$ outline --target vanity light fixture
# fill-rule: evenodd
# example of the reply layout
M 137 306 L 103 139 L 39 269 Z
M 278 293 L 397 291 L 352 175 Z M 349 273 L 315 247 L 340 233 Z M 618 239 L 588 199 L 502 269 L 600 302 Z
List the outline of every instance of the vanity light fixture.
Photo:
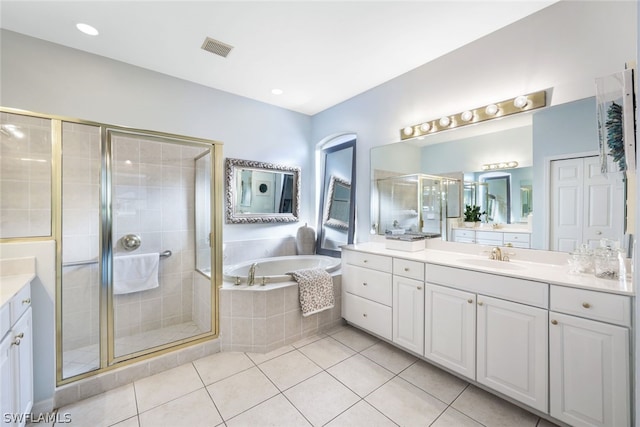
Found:
M 497 170 L 515 168 L 519 165 L 517 161 L 509 161 L 507 162 L 503 162 L 487 164 L 483 164 L 481 168 L 484 171 Z
M 495 104 L 491 104 L 485 107 L 485 113 L 490 116 L 494 116 L 498 113 L 499 109 L 499 107 Z
M 451 120 L 449 117 L 445 116 L 441 118 L 440 117 L 439 122 L 440 126 L 444 128 L 449 126 L 451 124 Z
M 478 108 L 466 110 L 460 113 L 446 116 L 433 120 L 425 121 L 415 125 L 402 128 L 400 132 L 401 136 L 401 140 L 409 139 L 435 133 L 446 130 L 477 123 L 539 108 L 546 106 L 546 92 L 545 90 L 523 95 L 503 101 L 486 105 Z
M 515 98 L 513 103 L 516 108 L 520 108 L 521 109 L 527 106 L 528 102 L 528 98 L 525 96 L 522 95 Z
M 90 25 L 83 23 L 76 23 L 76 28 L 83 33 L 88 35 L 95 36 L 99 34 L 98 30 L 94 27 Z

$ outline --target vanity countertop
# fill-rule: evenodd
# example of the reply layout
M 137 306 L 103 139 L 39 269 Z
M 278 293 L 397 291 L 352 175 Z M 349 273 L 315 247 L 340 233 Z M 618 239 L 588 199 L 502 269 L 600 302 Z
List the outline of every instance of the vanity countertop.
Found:
M 2 307 L 15 295 L 26 285 L 35 277 L 35 274 L 19 274 L 21 275 L 0 276 L 0 307 Z
M 0 307 L 2 307 L 25 286 L 31 282 L 35 277 L 35 257 L 25 257 L 27 258 L 4 259 L 0 261 Z
M 569 273 L 569 266 L 565 263 L 532 262 L 523 260 L 524 255 L 506 262 L 489 260 L 488 255 L 480 255 L 473 253 L 427 248 L 423 250 L 412 252 L 386 249 L 384 243 L 378 242 L 367 242 L 343 246 L 343 250 L 353 250 L 440 265 L 524 279 L 558 285 L 619 294 L 631 296 L 635 294 L 633 284 L 630 278 L 626 277 L 615 280 L 598 278 L 591 274 L 577 274 Z M 502 248 L 511 252 L 513 248 Z M 481 247 L 487 251 L 491 248 Z M 522 254 L 521 250 L 518 255 Z

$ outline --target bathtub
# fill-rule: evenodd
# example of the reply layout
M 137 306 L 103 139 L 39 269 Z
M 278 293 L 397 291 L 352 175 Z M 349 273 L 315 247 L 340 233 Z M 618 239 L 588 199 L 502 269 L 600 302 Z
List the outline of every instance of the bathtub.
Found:
M 320 255 L 300 255 L 298 256 L 286 256 L 266 258 L 252 260 L 226 267 L 223 270 L 223 287 L 244 288 L 248 288 L 247 281 L 249 270 L 254 263 L 256 263 L 254 279 L 254 285 L 259 288 L 263 288 L 263 283 L 267 288 L 272 288 L 291 285 L 293 280 L 291 276 L 285 273 L 294 270 L 312 268 L 323 268 L 329 273 L 339 270 L 341 261 L 340 258 L 336 258 Z M 239 279 L 240 284 L 236 285 Z

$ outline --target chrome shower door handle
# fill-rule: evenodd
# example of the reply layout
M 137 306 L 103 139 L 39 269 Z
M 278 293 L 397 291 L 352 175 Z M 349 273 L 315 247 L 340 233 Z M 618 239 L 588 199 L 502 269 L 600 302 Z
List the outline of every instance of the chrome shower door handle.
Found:
M 139 248 L 141 244 L 141 237 L 135 234 L 129 234 L 122 237 L 121 240 L 122 247 L 127 251 L 131 251 L 135 250 Z

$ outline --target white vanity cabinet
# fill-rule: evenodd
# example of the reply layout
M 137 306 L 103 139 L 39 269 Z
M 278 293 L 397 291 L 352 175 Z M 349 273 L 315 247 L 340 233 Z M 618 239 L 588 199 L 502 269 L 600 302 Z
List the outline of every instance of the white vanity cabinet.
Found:
M 548 310 L 481 295 L 477 295 L 477 365 L 476 381 L 543 412 L 547 411 L 547 382 L 548 369 L 547 322 Z
M 2 321 L 2 332 L 6 331 L 0 342 L 0 404 L 3 418 L 7 414 L 15 415 L 30 413 L 33 403 L 33 374 L 32 323 L 30 285 L 26 284 L 21 290 L 2 306 L 0 314 Z M 11 422 L 7 425 L 24 426 L 26 418 L 22 417 L 22 423 Z M 4 322 L 9 319 L 9 324 Z M 12 421 L 20 419 L 16 417 Z
M 343 318 L 349 322 L 388 340 L 392 340 L 392 258 L 384 256 L 344 250 L 342 256 L 343 291 L 342 312 Z
M 526 232 L 511 232 L 506 229 L 495 230 L 489 229 L 477 229 L 455 228 L 453 231 L 453 241 L 461 243 L 474 243 L 491 246 L 508 246 L 522 248 L 530 248 L 530 233 Z
M 437 265 L 428 264 L 426 268 L 428 289 L 426 296 L 425 357 L 467 377 L 543 412 L 547 411 L 548 381 L 547 346 L 548 284 Z
M 627 296 L 552 286 L 550 298 L 549 334 L 550 358 L 550 415 L 573 426 L 630 426 L 630 335 L 631 299 Z
M 424 277 L 425 267 L 424 263 L 396 258 L 393 258 L 393 299 L 392 303 L 393 319 L 393 342 L 400 346 L 422 356 L 424 349 L 424 319 L 425 315 L 424 308 Z
M 425 288 L 425 358 L 441 365 L 470 379 L 475 380 L 476 352 L 476 294 L 437 285 L 426 283 Z

